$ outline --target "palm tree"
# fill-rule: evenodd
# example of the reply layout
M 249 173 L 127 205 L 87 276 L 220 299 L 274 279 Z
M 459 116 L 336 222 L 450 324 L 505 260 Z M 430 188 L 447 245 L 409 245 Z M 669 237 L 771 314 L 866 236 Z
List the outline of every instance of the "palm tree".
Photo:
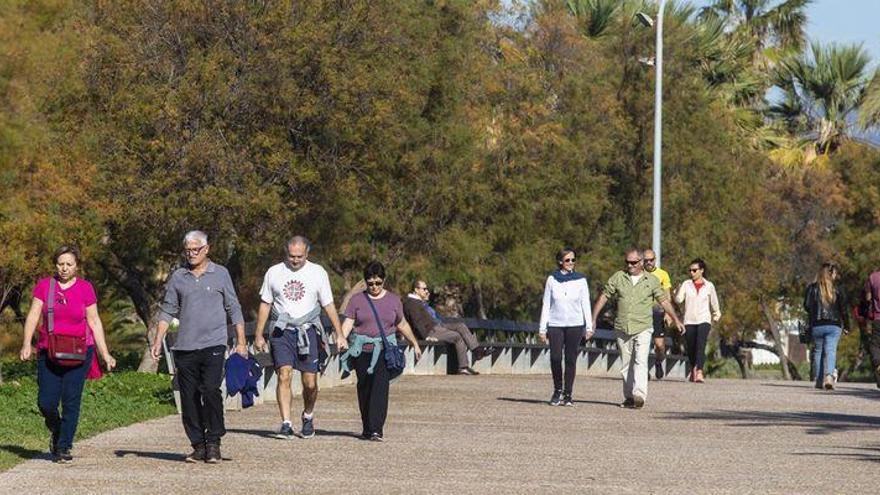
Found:
M 805 43 L 806 8 L 813 0 L 786 0 L 782 1 L 766 0 L 715 0 L 712 4 L 703 8 L 700 15 L 703 19 L 720 18 L 734 34 L 744 37 L 752 42 L 755 48 L 754 61 L 756 65 L 764 66 L 771 65 L 773 60 L 793 51 L 800 51 Z
M 787 129 L 793 136 L 809 139 L 815 146 L 815 152 L 827 155 L 836 149 L 843 141 L 849 137 L 854 126 L 855 115 L 864 101 L 869 80 L 867 73 L 870 58 L 866 50 L 860 45 L 824 45 L 813 42 L 809 52 L 782 61 L 775 71 L 775 85 L 783 92 L 783 97 L 769 107 L 768 114 Z
M 577 18 L 581 26 L 584 35 L 591 38 L 597 38 L 607 33 L 610 26 L 622 4 L 621 0 L 567 0 L 566 5 L 570 13 Z

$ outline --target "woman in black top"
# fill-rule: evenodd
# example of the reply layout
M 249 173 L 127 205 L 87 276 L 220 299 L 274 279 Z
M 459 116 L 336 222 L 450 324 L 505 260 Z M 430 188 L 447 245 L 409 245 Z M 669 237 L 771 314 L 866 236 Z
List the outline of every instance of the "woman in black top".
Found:
M 837 345 L 844 328 L 844 320 L 847 316 L 846 304 L 842 293 L 836 282 L 839 275 L 837 267 L 832 263 L 826 262 L 821 267 L 815 281 L 808 286 L 805 293 L 804 308 L 808 315 L 814 346 L 814 358 L 812 364 L 813 373 L 816 380 L 816 388 L 834 389 Z

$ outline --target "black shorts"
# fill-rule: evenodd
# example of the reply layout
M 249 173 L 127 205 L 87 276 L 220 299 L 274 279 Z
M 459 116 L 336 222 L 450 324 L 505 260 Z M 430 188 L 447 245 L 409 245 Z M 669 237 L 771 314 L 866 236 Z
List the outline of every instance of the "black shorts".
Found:
M 654 309 L 652 314 L 653 318 L 653 338 L 662 338 L 666 337 L 665 313 L 662 309 L 658 311 L 659 310 Z

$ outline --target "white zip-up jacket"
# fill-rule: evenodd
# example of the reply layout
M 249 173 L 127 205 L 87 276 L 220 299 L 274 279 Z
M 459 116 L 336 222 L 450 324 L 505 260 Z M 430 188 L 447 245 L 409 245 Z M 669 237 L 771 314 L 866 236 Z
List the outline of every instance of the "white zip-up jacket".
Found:
M 541 315 L 539 323 L 539 333 L 546 334 L 548 326 L 559 327 L 565 327 L 584 326 L 586 332 L 592 331 L 593 327 L 589 287 L 586 278 L 559 283 L 552 275 L 547 278 L 544 291 Z

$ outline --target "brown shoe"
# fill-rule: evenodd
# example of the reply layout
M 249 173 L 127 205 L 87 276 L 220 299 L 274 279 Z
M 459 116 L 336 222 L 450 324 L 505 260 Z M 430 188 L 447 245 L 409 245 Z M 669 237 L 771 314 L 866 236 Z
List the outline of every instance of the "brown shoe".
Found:
M 823 386 L 825 390 L 833 390 L 834 388 L 834 380 L 832 375 L 828 374 L 827 376 L 826 374 L 823 382 Z
M 644 405 L 646 400 L 642 397 L 637 395 L 634 395 L 633 400 L 633 408 L 636 409 L 641 409 Z

